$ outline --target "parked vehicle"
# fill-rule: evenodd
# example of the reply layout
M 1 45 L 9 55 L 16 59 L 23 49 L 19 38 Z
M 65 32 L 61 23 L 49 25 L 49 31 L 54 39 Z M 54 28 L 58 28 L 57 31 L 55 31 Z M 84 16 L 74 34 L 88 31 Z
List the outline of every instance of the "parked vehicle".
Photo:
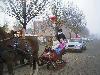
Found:
M 84 50 L 86 50 L 86 42 L 80 38 L 73 38 L 69 39 L 69 40 L 67 44 L 67 48 L 66 46 L 67 51 L 70 50 L 81 52 Z

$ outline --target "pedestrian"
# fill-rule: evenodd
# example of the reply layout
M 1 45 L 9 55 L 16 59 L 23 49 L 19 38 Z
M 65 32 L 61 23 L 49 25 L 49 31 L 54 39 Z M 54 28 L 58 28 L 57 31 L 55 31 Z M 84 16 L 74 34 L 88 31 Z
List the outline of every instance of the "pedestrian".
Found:
M 56 35 L 57 40 L 60 42 L 61 37 L 64 41 L 66 38 L 63 32 L 62 33 L 62 29 L 59 29 L 57 34 Z

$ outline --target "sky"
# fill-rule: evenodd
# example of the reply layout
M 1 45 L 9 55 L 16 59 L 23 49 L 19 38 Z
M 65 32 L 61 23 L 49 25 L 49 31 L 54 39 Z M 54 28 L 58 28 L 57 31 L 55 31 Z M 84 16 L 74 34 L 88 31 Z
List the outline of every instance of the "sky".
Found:
M 63 0 L 63 4 L 64 2 L 65 4 L 69 1 L 73 1 L 75 5 L 78 5 L 76 6 L 80 8 L 79 9 L 83 11 L 83 12 L 86 16 L 87 24 L 87 26 L 90 31 L 90 33 L 91 33 L 95 34 L 100 35 L 100 29 L 99 31 L 100 27 L 99 29 L 100 25 L 99 27 L 100 24 L 100 20 L 99 22 L 100 18 L 100 7 L 99 9 L 100 5 L 99 2 L 100 4 L 100 0 Z M 4 15 L 0 15 L 0 24 L 1 24 L 5 23 L 3 22 L 4 18 Z M 10 21 L 11 24 L 9 25 L 13 25 L 12 24 L 11 20 L 14 18 L 11 18 L 7 17 L 7 20 Z M 0 12 L 0 14 L 4 14 L 2 13 Z

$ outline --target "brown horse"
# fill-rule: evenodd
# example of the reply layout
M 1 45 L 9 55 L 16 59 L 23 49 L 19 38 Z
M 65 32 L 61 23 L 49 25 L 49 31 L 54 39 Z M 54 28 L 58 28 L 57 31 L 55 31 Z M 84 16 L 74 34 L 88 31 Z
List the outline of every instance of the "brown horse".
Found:
M 15 61 L 20 60 L 22 61 L 23 59 L 27 59 L 29 62 L 32 67 L 33 65 L 33 70 L 37 69 L 36 68 L 36 63 L 38 60 L 38 53 L 39 47 L 37 38 L 32 36 L 26 36 L 25 39 L 21 38 L 18 38 L 19 43 L 17 47 L 16 48 L 12 47 L 14 46 L 14 42 L 15 38 L 11 36 L 13 35 L 12 34 L 8 35 L 7 33 L 3 31 L 3 33 L 0 33 L 0 75 L 3 75 L 3 66 L 4 68 L 3 63 L 6 63 L 7 65 L 8 70 L 9 74 L 10 75 L 14 75 L 13 66 L 14 68 Z M 19 59 L 20 58 L 22 59 Z

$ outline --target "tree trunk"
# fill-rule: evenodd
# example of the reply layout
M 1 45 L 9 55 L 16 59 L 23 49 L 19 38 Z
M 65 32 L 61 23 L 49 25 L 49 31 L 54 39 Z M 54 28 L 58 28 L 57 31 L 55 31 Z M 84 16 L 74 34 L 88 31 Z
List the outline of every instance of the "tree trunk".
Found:
M 59 27 L 57 25 L 55 28 L 56 35 L 58 33 Z
M 78 36 L 77 33 L 75 33 L 77 39 Z
M 71 40 L 71 32 L 69 32 L 69 37 Z

